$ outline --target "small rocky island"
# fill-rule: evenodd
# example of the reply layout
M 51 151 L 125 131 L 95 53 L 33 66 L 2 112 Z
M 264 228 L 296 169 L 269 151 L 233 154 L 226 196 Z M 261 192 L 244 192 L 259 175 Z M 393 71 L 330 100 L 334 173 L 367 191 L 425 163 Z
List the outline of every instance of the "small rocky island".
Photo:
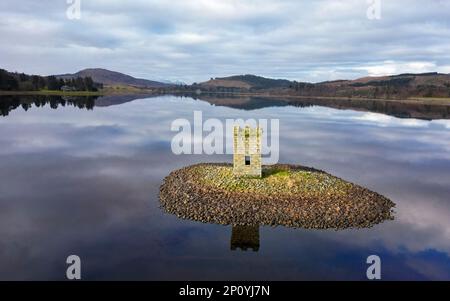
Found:
M 263 225 L 313 229 L 331 229 L 364 228 L 371 227 L 386 220 L 392 220 L 394 203 L 388 199 L 376 193 L 354 184 L 350 183 L 319 170 L 295 165 L 278 165 L 262 167 L 262 177 L 236 177 L 233 172 L 233 164 L 199 164 L 180 169 L 171 173 L 164 181 L 160 189 L 160 201 L 163 209 L 169 213 L 174 214 L 180 218 L 215 224 L 250 226 Z
M 261 149 L 262 129 L 234 126 L 234 146 L 233 164 L 200 164 L 186 167 L 171 173 L 160 187 L 160 201 L 163 209 L 181 218 L 210 223 L 238 226 L 257 226 L 264 225 L 314 229 L 366 228 L 393 218 L 394 203 L 381 195 L 316 169 L 293 165 L 282 165 L 262 166 Z

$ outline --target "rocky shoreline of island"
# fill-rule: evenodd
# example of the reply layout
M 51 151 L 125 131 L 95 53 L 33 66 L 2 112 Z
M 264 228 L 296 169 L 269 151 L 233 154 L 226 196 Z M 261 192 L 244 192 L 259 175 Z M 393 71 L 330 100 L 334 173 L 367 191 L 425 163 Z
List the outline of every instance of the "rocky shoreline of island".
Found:
M 393 220 L 395 203 L 379 194 L 357 185 L 338 178 L 319 170 L 296 165 L 277 165 L 263 168 L 263 178 L 237 178 L 232 175 L 232 166 L 228 164 L 198 164 L 180 169 L 173 172 L 165 178 L 160 188 L 160 202 L 163 210 L 180 218 L 189 220 L 226 225 L 251 225 L 282 226 L 295 228 L 316 229 L 329 229 L 368 228 L 388 220 Z

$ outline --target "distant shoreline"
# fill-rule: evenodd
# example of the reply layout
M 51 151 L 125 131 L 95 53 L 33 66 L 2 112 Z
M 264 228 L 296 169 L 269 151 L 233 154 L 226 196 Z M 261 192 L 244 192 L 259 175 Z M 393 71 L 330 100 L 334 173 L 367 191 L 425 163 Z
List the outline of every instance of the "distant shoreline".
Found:
M 267 93 L 237 92 L 233 93 L 221 92 L 202 92 L 196 95 L 228 95 L 231 97 L 254 97 L 273 98 L 290 99 L 294 100 L 299 99 L 306 99 L 349 101 L 383 101 L 412 104 L 435 105 L 450 105 L 450 98 L 428 97 L 411 97 L 407 99 L 379 98 L 349 97 L 321 96 L 305 96 Z M 132 94 L 163 95 L 194 95 L 197 93 L 193 91 L 167 91 L 143 90 L 138 93 L 135 91 L 115 91 L 111 89 L 107 89 L 95 92 L 91 91 L 49 91 L 45 90 L 37 91 L 0 91 L 0 96 L 30 96 L 34 95 L 65 96 L 103 96 L 126 95 Z
M 101 91 L 96 92 L 90 91 L 72 91 L 68 92 L 62 91 L 48 91 L 42 90 L 44 91 L 0 91 L 0 96 L 11 96 L 18 95 L 18 96 L 22 95 L 26 96 L 27 95 L 42 95 L 69 96 L 102 96 L 106 94 Z
M 232 93 L 224 92 L 203 92 L 197 95 L 227 95 L 241 97 L 253 97 L 274 98 L 298 100 L 315 100 L 313 99 L 322 100 L 355 101 L 371 101 L 390 102 L 394 102 L 412 104 L 437 105 L 450 105 L 450 98 L 426 97 L 411 97 L 406 99 L 384 98 L 378 98 L 352 97 L 326 96 L 309 96 L 291 95 L 281 94 L 241 92 Z M 185 93 L 178 92 L 168 93 L 165 94 L 186 95 L 191 93 Z M 190 92 L 194 95 L 197 94 L 194 92 Z
M 95 91 L 50 91 L 46 90 L 36 91 L 4 91 L 0 90 L 0 96 L 31 96 L 35 95 L 46 96 L 46 95 L 51 96 L 74 96 L 74 97 L 78 96 L 82 97 L 83 96 L 101 96 L 124 95 L 132 95 L 136 94 L 148 95 L 154 94 L 155 95 L 162 94 L 156 92 L 152 90 L 141 90 L 137 91 L 133 90 L 116 90 L 109 89 L 105 90 Z

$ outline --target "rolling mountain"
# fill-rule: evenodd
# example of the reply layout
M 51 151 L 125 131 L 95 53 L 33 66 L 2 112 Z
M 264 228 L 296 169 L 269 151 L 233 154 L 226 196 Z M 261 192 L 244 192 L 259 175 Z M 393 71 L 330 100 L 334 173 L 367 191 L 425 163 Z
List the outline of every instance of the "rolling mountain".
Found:
M 413 74 L 409 73 L 405 74 L 377 77 L 366 77 L 354 80 L 349 80 L 326 82 L 312 84 L 296 83 L 293 87 L 296 92 L 306 96 L 311 95 L 344 96 L 351 96 L 375 98 L 396 98 L 419 97 L 450 97 L 450 74 L 430 73 Z
M 229 88 L 234 88 L 251 89 L 255 90 L 260 89 L 286 88 L 292 84 L 291 81 L 283 79 L 273 79 L 252 75 L 236 75 L 238 76 L 233 76 L 221 78 L 216 78 L 200 84 L 200 86 L 207 87 L 216 88 L 220 87 Z
M 144 79 L 137 78 L 121 73 L 104 69 L 96 68 L 90 69 L 85 69 L 73 74 L 68 74 L 56 75 L 56 77 L 64 79 L 72 78 L 77 77 L 91 77 L 94 82 L 102 83 L 106 86 L 130 86 L 140 88 L 159 88 L 172 86 L 170 84 Z
M 366 77 L 354 80 L 340 80 L 315 83 L 309 83 L 292 81 L 280 79 L 273 79 L 261 77 L 253 75 L 242 75 L 211 79 L 198 85 L 199 89 L 211 92 L 268 92 L 280 95 L 305 96 L 348 97 L 385 98 L 430 97 L 450 97 L 450 74 L 430 73 L 413 74 L 409 73 L 397 75 L 377 77 Z

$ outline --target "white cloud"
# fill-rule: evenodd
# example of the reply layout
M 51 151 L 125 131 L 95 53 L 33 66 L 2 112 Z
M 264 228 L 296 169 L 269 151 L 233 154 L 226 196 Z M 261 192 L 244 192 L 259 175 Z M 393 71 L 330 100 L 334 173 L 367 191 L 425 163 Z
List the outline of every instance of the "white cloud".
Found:
M 66 3 L 50 1 L 20 1 L 4 0 L 0 5 L 0 67 L 29 73 L 48 74 L 71 72 L 87 67 L 102 67 L 149 78 L 179 79 L 188 82 L 205 80 L 211 77 L 248 73 L 314 82 L 333 79 L 410 72 L 424 72 L 431 71 L 450 72 L 450 27 L 448 21 L 450 14 L 450 3 L 446 1 L 434 1 L 426 3 L 417 0 L 383 1 L 381 21 L 371 21 L 366 18 L 367 2 L 355 0 L 347 1 L 323 0 L 310 2 L 290 0 L 275 1 L 261 0 L 238 1 L 234 0 L 150 1 L 137 0 L 124 2 L 114 0 L 82 1 L 82 19 L 73 22 L 65 17 Z
M 378 76 L 391 75 L 405 73 L 418 73 L 433 72 L 437 70 L 437 65 L 433 62 L 420 61 L 404 62 L 386 61 L 379 64 L 374 64 L 374 65 L 358 67 L 357 69 L 368 71 L 367 72 L 369 76 Z

